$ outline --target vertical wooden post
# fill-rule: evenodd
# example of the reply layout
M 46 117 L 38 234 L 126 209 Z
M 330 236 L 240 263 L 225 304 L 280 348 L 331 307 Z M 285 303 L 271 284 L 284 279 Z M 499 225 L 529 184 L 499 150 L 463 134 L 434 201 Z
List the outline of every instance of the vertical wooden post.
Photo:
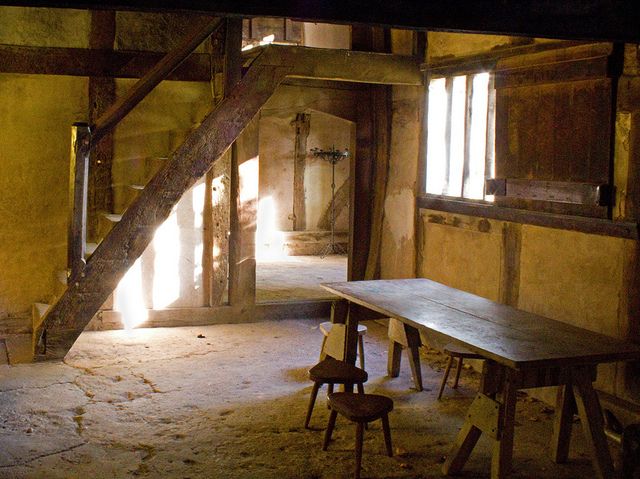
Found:
M 229 202 L 222 199 L 228 197 L 228 191 L 220 191 L 216 189 L 224 187 L 224 179 L 221 185 L 214 185 L 215 177 L 221 173 L 226 177 L 230 177 L 228 156 L 228 152 L 205 174 L 205 192 L 203 212 L 203 239 L 202 270 L 203 306 L 218 306 L 221 302 L 228 285 L 227 277 L 228 271 L 228 250 L 227 243 Z M 215 108 L 224 97 L 223 83 L 219 82 L 219 77 L 224 77 L 225 48 L 226 28 L 218 28 L 211 36 L 210 40 L 211 56 L 212 107 Z M 218 248 L 217 258 L 214 258 L 214 247 Z M 216 200 L 214 205 L 214 190 L 216 190 Z
M 246 302 L 251 300 L 246 297 L 251 295 L 249 290 L 255 291 L 255 258 L 253 262 L 253 277 L 252 284 L 247 284 L 247 280 L 252 281 L 245 276 L 246 269 L 243 264 L 247 258 L 243 256 L 243 242 L 245 238 L 241 222 L 242 208 L 240 197 L 240 177 L 239 170 L 240 162 L 237 144 L 233 143 L 231 150 L 230 189 L 230 230 L 229 253 L 229 303 L 233 306 L 244 307 Z M 225 92 L 231 91 L 233 87 L 241 78 L 242 61 L 241 57 L 242 19 L 231 18 L 226 20 L 225 61 L 225 81 L 224 88 Z
M 81 272 L 85 265 L 86 237 L 86 222 L 89 155 L 91 143 L 91 132 L 87 123 L 76 123 L 72 127 L 71 136 L 70 176 L 69 191 L 69 205 L 70 209 L 68 227 L 68 267 L 70 271 L 70 278 L 74 278 Z
M 298 113 L 296 118 L 292 123 L 295 129 L 294 164 L 293 197 L 293 231 L 304 231 L 306 228 L 306 219 L 305 188 L 304 181 L 306 165 L 307 147 L 307 140 L 310 129 L 310 114 Z
M 87 240 L 98 243 L 100 239 L 99 222 L 99 213 L 114 213 L 112 183 L 112 164 L 114 144 L 113 139 L 113 132 L 109 132 L 94 146 L 90 160 L 87 206 Z M 116 100 L 116 86 L 114 78 L 101 76 L 91 76 L 89 80 L 89 123 L 94 124 Z M 91 11 L 91 28 L 89 38 L 89 45 L 91 49 L 106 50 L 113 50 L 115 35 L 115 11 Z

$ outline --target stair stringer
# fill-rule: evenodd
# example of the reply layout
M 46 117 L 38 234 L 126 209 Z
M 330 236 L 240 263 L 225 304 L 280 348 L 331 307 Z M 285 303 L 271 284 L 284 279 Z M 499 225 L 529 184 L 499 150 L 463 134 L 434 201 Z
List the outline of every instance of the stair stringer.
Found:
M 242 79 L 222 102 L 205 118 L 200 126 L 190 134 L 172 156 L 168 163 L 155 175 L 90 257 L 84 269 L 67 288 L 61 297 L 48 311 L 41 323 L 33 332 L 34 353 L 37 360 L 62 359 L 100 307 L 114 290 L 123 276 L 149 245 L 157 228 L 168 218 L 173 208 L 185 192 L 200 179 L 234 142 L 273 93 L 282 80 L 292 71 L 292 67 L 281 65 L 264 65 L 261 56 L 252 65 Z

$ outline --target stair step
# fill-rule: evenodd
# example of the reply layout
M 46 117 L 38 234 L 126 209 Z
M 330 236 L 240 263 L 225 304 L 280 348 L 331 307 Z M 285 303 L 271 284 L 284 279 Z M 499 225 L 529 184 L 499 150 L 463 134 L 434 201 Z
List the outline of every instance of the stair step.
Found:
M 32 307 L 32 321 L 31 346 L 33 349 L 33 342 L 34 340 L 33 335 L 33 331 L 35 331 L 39 328 L 43 321 L 51 305 L 43 303 L 34 303 Z M 7 343 L 8 349 L 10 345 L 10 342 Z
M 68 282 L 68 272 L 65 270 L 60 270 L 55 273 L 55 274 L 57 282 L 61 284 L 66 286 Z
M 8 361 L 11 365 L 23 363 L 29 363 L 33 362 L 34 356 L 32 342 L 32 333 L 27 333 L 25 334 L 15 334 L 7 335 L 4 339 Z
M 108 213 L 103 213 L 102 216 L 112 222 L 118 222 L 122 219 L 122 215 L 118 214 Z
M 28 316 L 9 316 L 4 318 L 0 324 L 0 337 L 8 334 L 12 334 L 27 333 L 31 331 L 31 324 L 30 320 Z

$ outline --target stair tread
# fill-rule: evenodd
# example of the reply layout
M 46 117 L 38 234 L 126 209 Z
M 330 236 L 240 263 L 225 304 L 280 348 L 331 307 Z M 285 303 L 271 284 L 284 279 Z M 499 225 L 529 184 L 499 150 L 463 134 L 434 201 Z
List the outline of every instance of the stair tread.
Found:
M 118 214 L 110 213 L 102 213 L 103 217 L 104 217 L 110 221 L 114 222 L 118 222 L 122 219 L 122 215 Z

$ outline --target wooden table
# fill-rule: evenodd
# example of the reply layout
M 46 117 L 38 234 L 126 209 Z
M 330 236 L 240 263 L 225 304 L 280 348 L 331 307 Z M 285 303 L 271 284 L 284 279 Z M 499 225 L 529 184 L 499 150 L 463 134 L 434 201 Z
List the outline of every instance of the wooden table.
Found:
M 606 362 L 640 359 L 640 346 L 507 306 L 425 279 L 405 279 L 346 282 L 322 284 L 325 289 L 347 300 L 345 359 L 354 363 L 357 332 L 357 316 L 347 312 L 356 304 L 386 316 L 395 318 L 420 330 L 438 333 L 485 358 L 480 390 L 470 407 L 463 427 L 452 450 L 443 466 L 443 473 L 447 475 L 460 473 L 482 432 L 493 440 L 491 478 L 505 478 L 511 469 L 516 395 L 518 389 L 559 385 L 552 443 L 552 459 L 559 464 L 567 460 L 573 413 L 577 408 L 597 477 L 602 479 L 614 477 L 613 465 L 604 432 L 602 411 L 592 383 L 595 379 L 597 365 Z

